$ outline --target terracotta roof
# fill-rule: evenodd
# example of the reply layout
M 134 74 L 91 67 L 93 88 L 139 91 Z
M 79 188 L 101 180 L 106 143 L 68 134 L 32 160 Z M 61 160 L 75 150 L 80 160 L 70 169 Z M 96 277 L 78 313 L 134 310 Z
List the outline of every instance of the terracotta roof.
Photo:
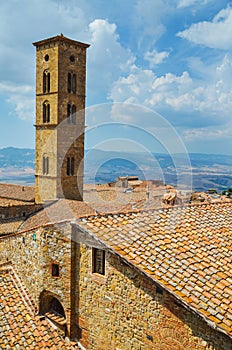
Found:
M 66 220 L 71 220 L 85 216 L 90 215 L 94 215 L 95 211 L 92 207 L 87 205 L 86 203 L 82 201 L 70 200 L 60 199 L 29 217 L 20 228 L 22 232 L 23 231 L 30 230 L 36 227 L 46 225 L 50 223 L 54 223 L 59 222 Z
M 33 202 L 23 201 L 13 199 L 3 198 L 0 197 L 0 207 L 18 206 L 32 205 L 31 206 L 35 204 Z
M 10 219 L 9 221 L 7 220 L 1 220 L 0 218 L 0 236 L 4 234 L 8 234 L 16 232 L 19 228 L 23 221 L 22 219 Z
M 71 349 L 78 349 L 74 345 L 74 343 L 69 343 L 64 340 L 58 331 L 51 326 L 47 319 L 42 320 L 37 316 L 33 316 L 27 303 L 26 299 L 22 298 L 19 285 L 18 286 L 13 272 L 10 268 L 5 267 L 5 270 L 2 266 L 0 270 L 0 327 L 1 331 L 0 336 L 0 349 L 25 349 L 29 350 L 36 349 Z
M 78 224 L 81 228 L 94 234 L 109 247 L 119 254 L 181 300 L 186 306 L 191 308 L 205 318 L 212 324 L 232 337 L 232 305 L 231 301 L 232 293 L 232 201 L 218 203 L 191 205 L 184 207 L 172 207 L 160 209 L 111 215 L 104 215 L 80 219 Z
M 4 198 L 16 200 L 26 202 L 34 202 L 35 198 L 35 188 L 32 186 L 25 186 L 10 184 L 6 184 L 0 183 L 0 198 Z

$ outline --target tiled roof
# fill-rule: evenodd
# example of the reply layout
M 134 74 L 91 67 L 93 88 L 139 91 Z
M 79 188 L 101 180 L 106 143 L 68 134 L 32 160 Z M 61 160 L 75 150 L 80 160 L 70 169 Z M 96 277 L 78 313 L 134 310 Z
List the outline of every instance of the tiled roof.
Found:
M 16 232 L 19 228 L 20 226 L 23 222 L 23 220 L 19 219 L 11 219 L 7 221 L 8 220 L 1 220 L 0 218 L 0 236 L 4 234 L 7 234 Z
M 16 200 L 15 199 L 3 198 L 0 197 L 0 207 L 18 206 L 33 205 L 35 204 L 32 202 Z
M 71 350 L 77 349 L 73 343 L 69 343 L 64 340 L 58 331 L 51 326 L 47 319 L 42 320 L 37 316 L 33 316 L 26 302 L 22 297 L 14 279 L 12 270 L 8 268 L 0 268 L 0 330 L 1 328 L 0 337 L 0 349 L 25 349 L 29 350 L 40 349 L 51 349 L 55 350 L 58 349 Z
M 12 199 L 25 202 L 34 202 L 35 196 L 35 188 L 32 186 L 23 186 L 19 185 L 9 184 L 0 183 L 0 198 L 5 198 Z
M 232 202 L 223 202 L 219 203 L 203 204 L 158 209 L 151 211 L 141 211 L 111 215 L 104 215 L 79 219 L 78 224 L 83 229 L 89 231 L 98 237 L 108 246 L 145 273 L 151 278 L 173 294 L 187 306 L 193 309 L 215 326 L 232 336 L 232 215 Z
M 95 212 L 95 210 L 82 201 L 70 200 L 61 199 L 48 206 L 34 214 L 29 217 L 20 228 L 23 231 L 30 230 L 36 227 L 58 222 L 66 220 L 71 220 L 88 215 L 93 215 Z

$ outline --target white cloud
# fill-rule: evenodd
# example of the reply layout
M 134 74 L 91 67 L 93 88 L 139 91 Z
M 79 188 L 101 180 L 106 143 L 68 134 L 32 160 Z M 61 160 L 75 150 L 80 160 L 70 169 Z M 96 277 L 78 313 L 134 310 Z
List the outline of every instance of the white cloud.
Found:
M 183 138 L 186 142 L 200 140 L 216 140 L 228 138 L 231 138 L 232 126 L 228 125 L 229 126 L 225 126 L 222 128 L 208 128 L 210 127 L 204 128 L 193 128 L 184 130 L 182 134 Z
M 119 37 L 117 33 L 117 27 L 114 23 L 110 23 L 106 20 L 101 19 L 97 19 L 90 23 L 89 28 L 91 35 L 90 40 L 91 46 L 88 52 L 88 85 L 91 90 L 92 95 L 97 94 L 98 102 L 101 102 L 102 95 L 105 97 L 110 89 L 113 82 L 122 74 L 128 73 L 129 70 L 135 59 L 131 51 L 125 48 L 120 44 Z
M 34 90 L 32 86 L 26 85 L 15 85 L 11 83 L 7 82 L 1 82 L 0 85 L 0 94 L 4 95 L 7 103 L 8 102 L 13 108 L 13 112 L 11 113 L 15 113 L 21 120 L 34 120 L 34 106 L 35 108 Z
M 175 122 L 184 126 L 193 125 L 211 125 L 222 124 L 231 119 L 232 103 L 232 94 L 230 78 L 232 75 L 232 58 L 226 55 L 223 60 L 216 68 L 212 66 L 209 81 L 194 80 L 187 71 L 178 76 L 172 73 L 168 73 L 158 78 L 151 70 L 144 70 L 134 65 L 130 74 L 126 77 L 121 77 L 118 81 L 114 83 L 110 96 L 113 101 L 134 103 L 150 107 L 159 112 L 165 112 L 169 116 L 174 115 Z
M 184 8 L 196 5 L 203 6 L 201 5 L 205 5 L 210 1 L 212 0 L 179 0 L 177 6 L 177 8 Z
M 178 32 L 177 35 L 178 36 L 196 44 L 199 44 L 210 48 L 227 50 L 232 49 L 231 30 L 232 32 L 232 8 L 228 7 L 228 8 L 222 10 L 213 18 L 212 22 L 205 21 L 193 24 L 187 29 L 181 32 Z
M 144 59 L 148 61 L 150 65 L 151 69 L 152 68 L 156 65 L 157 65 L 161 63 L 169 56 L 169 52 L 165 51 L 159 52 L 155 49 L 152 51 L 147 51 L 144 55 Z
M 164 23 L 164 20 L 172 9 L 169 5 L 167 1 L 159 0 L 152 1 L 150 0 L 137 0 L 136 2 L 133 27 L 136 34 L 136 40 L 139 48 L 145 51 L 150 50 L 150 48 L 154 46 L 155 42 L 166 32 L 166 27 Z

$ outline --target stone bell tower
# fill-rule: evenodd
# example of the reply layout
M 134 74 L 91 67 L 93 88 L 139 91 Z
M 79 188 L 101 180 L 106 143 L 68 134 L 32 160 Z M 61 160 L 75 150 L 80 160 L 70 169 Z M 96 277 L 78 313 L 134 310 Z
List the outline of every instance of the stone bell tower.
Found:
M 36 162 L 36 203 L 54 200 L 58 198 L 65 198 L 69 199 L 82 200 L 83 192 L 83 181 L 84 167 L 83 163 L 84 155 L 84 136 L 85 114 L 86 68 L 86 50 L 89 45 L 64 37 L 62 34 L 57 36 L 37 42 L 33 43 L 36 48 Z

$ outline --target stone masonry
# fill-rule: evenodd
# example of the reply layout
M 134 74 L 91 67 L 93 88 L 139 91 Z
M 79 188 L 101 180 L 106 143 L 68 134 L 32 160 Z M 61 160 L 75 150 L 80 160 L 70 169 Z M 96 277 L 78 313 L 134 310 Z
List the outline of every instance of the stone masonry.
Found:
M 36 202 L 39 203 L 49 200 L 53 200 L 57 198 L 64 198 L 81 200 L 83 195 L 83 164 L 82 162 L 84 155 L 85 91 L 86 69 L 86 49 L 89 45 L 68 39 L 62 35 L 34 43 L 36 47 L 36 175 Z M 68 158 L 74 160 L 72 173 L 67 174 L 67 166 Z M 44 158 L 48 163 L 44 172 Z M 73 85 L 69 90 L 69 79 Z

